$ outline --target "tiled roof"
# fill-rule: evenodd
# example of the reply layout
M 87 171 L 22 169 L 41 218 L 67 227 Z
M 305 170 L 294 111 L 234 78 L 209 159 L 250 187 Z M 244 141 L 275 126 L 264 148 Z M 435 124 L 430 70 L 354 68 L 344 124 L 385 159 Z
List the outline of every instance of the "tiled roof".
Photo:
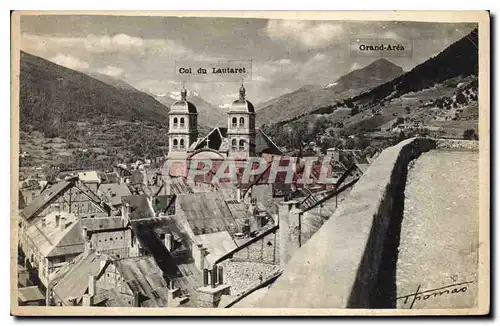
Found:
M 278 148 L 278 147 L 261 129 L 257 129 L 256 131 L 255 144 L 255 153 L 258 154 L 264 153 L 278 155 L 283 155 L 282 151 Z
M 156 260 L 160 269 L 163 271 L 168 278 L 174 281 L 175 286 L 180 288 L 182 293 L 193 295 L 200 284 L 201 272 L 197 270 L 191 252 L 192 245 L 195 237 L 187 221 L 176 216 L 175 218 L 171 217 L 164 217 L 131 221 L 131 225 L 141 244 Z M 168 233 L 173 234 L 174 240 L 182 243 L 181 247 L 177 249 L 185 253 L 185 254 L 175 257 L 166 249 L 163 242 L 158 235 Z
M 121 296 L 117 289 L 116 288 L 112 288 L 110 289 L 97 289 L 97 293 L 94 297 L 94 304 L 99 304 L 103 303 L 105 307 L 125 307 L 130 306 Z
M 97 171 L 85 171 L 83 172 L 79 172 L 78 175 L 79 180 L 85 183 L 100 183 L 100 179 L 98 175 Z
M 123 219 L 120 217 L 104 217 L 100 218 L 85 218 L 80 220 L 81 226 L 86 227 L 90 231 L 109 230 L 114 229 L 118 229 L 125 228 Z
M 18 297 L 21 302 L 40 301 L 45 300 L 45 296 L 37 286 L 29 286 L 31 287 L 18 288 Z
M 21 216 L 28 220 L 29 220 L 42 210 L 48 204 L 55 199 L 66 190 L 75 185 L 73 181 L 62 181 L 55 184 L 47 186 L 47 188 L 36 198 L 26 207 L 20 212 Z
M 29 226 L 26 231 L 26 235 L 31 241 L 31 242 L 39 251 L 44 257 L 49 257 L 67 254 L 81 253 L 84 249 L 84 245 L 83 236 L 81 230 L 80 222 L 76 220 L 73 214 L 53 212 L 45 217 L 45 222 L 41 219 Z M 60 226 L 56 225 L 55 215 L 61 215 Z M 67 218 L 64 220 L 61 218 L 63 217 Z
M 72 261 L 64 266 L 55 274 L 51 280 L 52 288 L 56 298 L 64 302 L 65 305 L 70 305 L 69 299 L 74 298 L 80 299 L 88 288 L 89 280 L 89 276 L 93 274 L 97 278 L 110 261 L 109 257 L 102 254 L 98 254 L 95 250 L 91 249 L 90 250 L 81 254 Z
M 237 247 L 235 242 L 227 231 L 218 232 L 207 234 L 201 234 L 196 236 L 196 240 L 204 245 L 204 247 L 208 248 L 208 255 L 204 258 L 212 265 L 219 258 L 223 256 Z
M 176 212 L 176 215 L 180 213 L 184 215 L 195 235 L 224 231 L 228 231 L 232 234 L 238 232 L 236 222 L 225 202 L 219 193 L 215 192 L 205 192 L 207 193 L 182 194 L 177 196 L 178 207 L 181 212 Z
M 130 191 L 126 184 L 122 183 L 111 183 L 107 184 L 100 184 L 98 191 L 105 199 L 108 202 L 113 206 L 121 205 L 122 201 L 122 197 L 131 195 Z
M 130 205 L 130 210 L 129 219 L 131 220 L 136 219 L 140 219 L 154 217 L 155 215 L 154 211 L 153 211 L 151 206 L 148 201 L 148 196 L 144 195 L 134 195 L 130 196 L 122 197 L 122 203 Z
M 157 265 L 153 257 L 145 256 L 141 257 L 128 258 L 115 261 L 114 264 L 134 294 L 140 294 L 146 298 L 141 304 L 141 306 L 150 307 L 166 307 L 167 305 L 168 290 L 166 281 L 163 278 L 163 274 L 161 270 Z

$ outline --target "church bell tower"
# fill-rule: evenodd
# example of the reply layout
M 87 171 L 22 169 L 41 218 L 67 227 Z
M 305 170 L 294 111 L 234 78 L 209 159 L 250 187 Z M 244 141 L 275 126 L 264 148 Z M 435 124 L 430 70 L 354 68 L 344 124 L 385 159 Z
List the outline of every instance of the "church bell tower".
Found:
M 255 155 L 255 112 L 253 104 L 245 98 L 246 92 L 244 85 L 242 83 L 239 93 L 239 99 L 232 103 L 228 112 L 228 130 L 229 152 L 229 157 L 239 158 L 243 159 L 247 157 Z
M 187 155 L 187 150 L 196 140 L 198 136 L 197 125 L 197 121 L 198 115 L 196 106 L 187 100 L 187 91 L 184 87 L 181 91 L 181 99 L 173 104 L 170 109 L 169 116 L 169 149 L 168 158 L 185 158 Z

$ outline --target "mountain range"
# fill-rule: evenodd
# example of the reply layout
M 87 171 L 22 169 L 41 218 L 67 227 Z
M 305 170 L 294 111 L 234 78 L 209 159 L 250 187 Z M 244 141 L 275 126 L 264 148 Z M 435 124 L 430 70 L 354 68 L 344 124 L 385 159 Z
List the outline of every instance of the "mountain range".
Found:
M 210 129 L 217 126 L 225 126 L 227 123 L 226 109 L 213 105 L 205 100 L 197 93 L 188 89 L 187 99 L 191 102 L 197 107 L 198 115 L 198 120 L 202 130 Z M 165 106 L 169 107 L 176 101 L 180 100 L 181 96 L 179 91 L 171 91 L 165 94 L 160 94 L 154 95 L 154 98 Z
M 166 135 L 168 131 L 168 107 L 181 97 L 178 91 L 166 90 L 166 94 L 154 95 L 142 92 L 120 79 L 94 73 L 89 75 L 59 65 L 21 51 L 20 70 L 20 126 L 22 131 L 38 131 L 43 133 L 45 138 L 58 137 L 85 144 L 106 150 L 110 160 L 125 147 L 124 155 L 157 155 L 166 152 Z M 422 117 L 428 111 L 424 102 L 455 103 L 457 97 L 476 98 L 477 81 L 467 76 L 477 76 L 478 66 L 478 38 L 476 29 L 438 54 L 407 72 L 387 59 L 379 59 L 365 67 L 350 72 L 325 86 L 315 85 L 305 85 L 294 92 L 277 97 L 259 106 L 256 112 L 257 123 L 269 127 L 278 123 L 282 125 L 317 115 L 327 115 L 332 124 L 340 122 L 349 130 L 357 130 L 358 126 L 380 127 L 414 106 Z M 210 128 L 226 124 L 226 107 L 213 105 L 191 90 L 187 98 L 198 107 L 200 130 L 202 134 Z M 466 109 L 468 118 L 477 116 L 477 105 Z M 76 135 L 77 125 L 82 123 L 90 126 Z M 345 107 L 357 109 L 360 114 L 349 114 L 349 110 L 337 110 Z M 457 88 L 461 88 L 462 96 L 457 93 Z M 125 121 L 125 127 L 116 124 Z
M 321 125 L 326 126 L 323 134 L 308 135 L 318 140 L 325 137 L 338 139 L 346 135 L 368 135 L 372 133 L 380 139 L 390 139 L 396 127 L 404 122 L 424 132 L 434 132 L 433 137 L 443 137 L 462 138 L 467 130 L 477 130 L 479 110 L 478 103 L 478 34 L 476 29 L 435 56 L 418 65 L 409 71 L 386 82 L 370 88 L 351 97 L 338 100 L 319 108 L 311 109 L 311 105 L 305 102 L 302 108 L 295 107 L 296 113 L 286 120 L 280 120 L 276 123 L 264 126 L 267 131 L 272 134 L 274 129 L 278 131 L 273 135 L 277 140 L 286 139 L 286 130 L 301 130 L 301 134 L 293 137 L 302 137 L 306 129 L 310 129 L 322 119 Z M 340 87 L 345 90 L 346 85 L 360 85 L 365 83 L 360 81 L 370 77 L 366 75 L 357 83 L 332 83 L 329 88 Z M 308 87 L 304 94 L 323 92 Z M 389 63 L 378 60 L 372 64 L 382 64 L 386 67 L 391 67 Z M 341 78 L 350 81 L 359 79 L 347 75 Z M 298 91 L 292 95 L 297 96 L 302 93 Z M 395 68 L 393 72 L 398 73 L 399 69 Z M 280 102 L 275 99 L 274 105 Z
M 168 108 L 149 95 L 138 91 L 124 83 L 119 87 L 91 77 L 83 73 L 67 68 L 27 53 L 21 51 L 20 66 L 20 121 L 21 129 L 31 128 L 49 134 L 65 138 L 71 130 L 64 127 L 79 122 L 93 122 L 100 123 L 107 120 L 112 121 L 122 120 L 129 121 L 146 121 L 156 124 L 168 124 Z
M 385 59 L 379 59 L 367 66 L 353 71 L 339 78 L 335 81 L 325 87 L 314 85 L 306 85 L 295 91 L 271 100 L 261 105 L 257 112 L 257 124 L 267 124 L 287 121 L 307 114 L 318 109 L 335 104 L 335 103 L 357 95 L 383 83 L 391 80 L 401 75 L 404 72 L 402 68 Z

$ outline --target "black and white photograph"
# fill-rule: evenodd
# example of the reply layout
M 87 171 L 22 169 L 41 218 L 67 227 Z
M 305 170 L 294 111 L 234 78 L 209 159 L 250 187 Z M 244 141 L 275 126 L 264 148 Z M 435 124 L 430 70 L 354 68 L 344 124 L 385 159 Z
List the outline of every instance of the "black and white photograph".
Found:
M 226 12 L 105 12 L 19 12 L 12 15 L 12 128 L 12 132 L 11 311 L 13 315 L 205 315 L 213 312 L 218 315 L 353 315 L 371 312 L 385 315 L 488 314 L 490 305 L 489 238 L 489 91 L 489 15 L 487 11 L 439 12 L 294 12 L 253 12 L 255 16 Z

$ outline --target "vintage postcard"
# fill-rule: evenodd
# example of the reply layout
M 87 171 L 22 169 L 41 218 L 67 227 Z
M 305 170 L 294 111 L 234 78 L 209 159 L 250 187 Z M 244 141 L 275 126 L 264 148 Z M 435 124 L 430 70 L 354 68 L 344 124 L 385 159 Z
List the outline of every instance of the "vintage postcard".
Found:
M 15 315 L 475 315 L 490 313 L 489 167 L 490 33 L 489 12 L 61 12 L 46 12 L 13 12 L 12 17 L 12 55 L 11 312 Z

